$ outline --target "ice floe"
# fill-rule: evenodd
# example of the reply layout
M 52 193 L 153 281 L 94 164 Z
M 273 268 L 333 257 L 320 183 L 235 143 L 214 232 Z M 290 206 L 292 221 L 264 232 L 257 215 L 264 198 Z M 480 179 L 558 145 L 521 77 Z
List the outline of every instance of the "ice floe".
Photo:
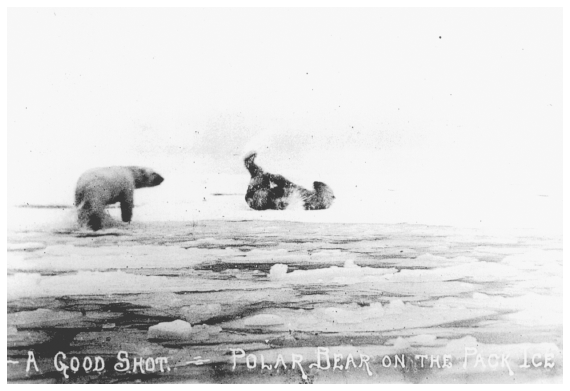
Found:
M 218 326 L 201 325 L 191 326 L 188 322 L 181 320 L 177 320 L 170 322 L 163 322 L 148 328 L 147 337 L 150 340 L 190 340 L 194 341 L 205 340 L 220 333 L 223 329 Z
M 35 325 L 36 327 L 44 325 L 62 324 L 74 320 L 82 318 L 82 314 L 78 311 L 74 312 L 66 311 L 55 311 L 48 309 L 39 309 L 32 311 L 24 311 L 8 314 L 8 324 L 12 326 L 26 326 Z
M 165 322 L 152 326 L 148 330 L 148 339 L 186 339 L 190 337 L 192 330 L 192 326 L 187 322 L 180 320 L 176 320 L 171 322 Z
M 283 319 L 279 315 L 265 314 L 261 314 L 250 317 L 244 319 L 244 326 L 248 327 L 265 326 L 270 326 L 281 325 L 285 323 Z
M 218 316 L 222 315 L 222 306 L 218 303 L 206 303 L 204 304 L 194 304 L 180 308 L 180 313 L 183 318 L 189 323 L 193 324 Z

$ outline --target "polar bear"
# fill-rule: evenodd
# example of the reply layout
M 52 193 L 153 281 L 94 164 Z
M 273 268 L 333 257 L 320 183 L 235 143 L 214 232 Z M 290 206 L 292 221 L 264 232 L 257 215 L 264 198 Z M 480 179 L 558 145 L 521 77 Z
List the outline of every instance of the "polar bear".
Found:
M 78 210 L 78 217 L 81 225 L 86 225 L 95 231 L 101 229 L 104 216 L 104 208 L 108 205 L 120 202 L 122 221 L 130 222 L 134 205 L 133 196 L 134 189 L 158 186 L 164 181 L 163 177 L 150 168 L 131 166 L 115 166 L 113 167 L 97 168 L 86 171 L 78 180 L 75 193 L 75 205 Z
M 305 210 L 316 210 L 329 208 L 332 204 L 335 197 L 331 188 L 322 182 L 314 182 L 313 185 L 314 190 L 308 190 L 291 182 L 282 176 L 264 172 L 254 161 L 257 155 L 254 151 L 244 158 L 245 168 L 250 172 L 251 178 L 245 198 L 247 203 L 252 209 L 259 210 L 274 209 L 281 210 L 285 209 L 299 200 Z

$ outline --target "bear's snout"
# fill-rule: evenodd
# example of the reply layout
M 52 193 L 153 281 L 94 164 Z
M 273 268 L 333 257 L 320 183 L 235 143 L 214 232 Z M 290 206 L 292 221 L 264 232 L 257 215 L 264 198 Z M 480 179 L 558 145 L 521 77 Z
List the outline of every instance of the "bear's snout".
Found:
M 156 174 L 154 180 L 153 178 L 152 184 L 155 186 L 160 185 L 164 180 L 164 179 L 161 175 L 157 174 Z

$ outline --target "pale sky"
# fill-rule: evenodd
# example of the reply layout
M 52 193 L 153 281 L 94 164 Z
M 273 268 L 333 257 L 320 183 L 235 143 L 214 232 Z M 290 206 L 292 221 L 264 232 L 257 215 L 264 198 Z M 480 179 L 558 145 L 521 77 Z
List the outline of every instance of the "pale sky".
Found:
M 368 187 L 410 187 L 435 192 L 468 186 L 499 190 L 518 185 L 549 195 L 562 195 L 562 11 L 558 9 L 440 9 L 154 9 L 25 9 L 8 9 L 8 203 L 72 203 L 72 191 L 79 174 L 92 167 L 115 165 L 143 165 L 153 167 L 183 188 L 183 182 L 202 175 L 241 175 L 248 179 L 241 160 L 247 151 L 257 150 L 264 167 L 297 179 L 332 181 L 337 188 L 368 181 Z

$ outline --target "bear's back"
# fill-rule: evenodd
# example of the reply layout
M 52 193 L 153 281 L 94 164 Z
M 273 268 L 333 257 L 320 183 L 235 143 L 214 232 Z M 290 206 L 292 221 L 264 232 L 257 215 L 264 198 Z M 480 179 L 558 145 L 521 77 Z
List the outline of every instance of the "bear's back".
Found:
M 114 166 L 114 167 L 95 168 L 87 171 L 79 178 L 76 189 L 76 199 L 82 199 L 86 197 L 95 196 L 102 198 L 107 202 L 111 202 L 114 198 L 119 196 L 121 192 L 134 189 L 134 180 L 132 171 L 125 167 Z
M 82 174 L 78 181 L 78 187 L 82 185 L 87 185 L 91 183 L 102 182 L 134 182 L 133 174 L 131 170 L 126 167 L 117 166 L 108 167 L 98 168 L 91 169 Z

